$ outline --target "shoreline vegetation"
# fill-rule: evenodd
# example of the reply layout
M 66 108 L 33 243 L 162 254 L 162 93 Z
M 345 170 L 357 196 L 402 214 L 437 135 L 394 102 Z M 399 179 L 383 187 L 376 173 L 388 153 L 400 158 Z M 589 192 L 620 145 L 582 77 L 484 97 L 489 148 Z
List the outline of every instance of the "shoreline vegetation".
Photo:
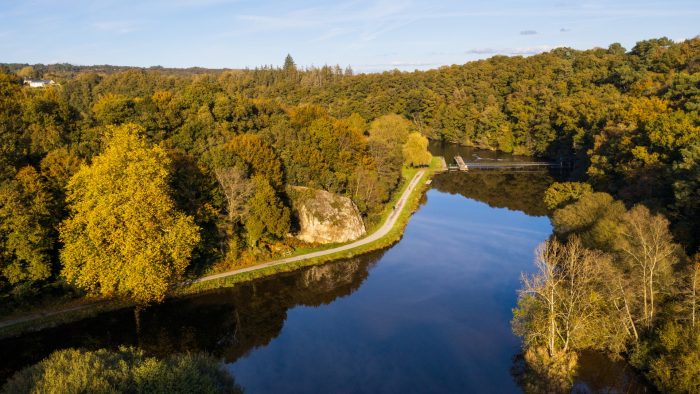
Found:
M 426 189 L 426 183 L 435 172 L 441 171 L 442 158 L 435 155 L 426 169 L 404 167 L 402 171 L 402 184 L 384 210 L 379 224 L 374 226 L 367 235 L 354 241 L 343 244 L 333 244 L 311 250 L 304 250 L 299 254 L 293 253 L 289 257 L 303 256 L 352 244 L 371 237 L 381 229 L 381 225 L 388 221 L 396 203 L 410 185 L 411 181 L 422 171 L 414 188 L 407 195 L 401 210 L 397 212 L 396 221 L 386 234 L 366 244 L 359 245 L 354 248 L 318 257 L 304 259 L 270 267 L 265 265 L 277 260 L 258 262 L 242 268 L 252 268 L 251 271 L 235 274 L 211 280 L 199 281 L 211 275 L 206 275 L 196 279 L 187 280 L 169 292 L 168 297 L 180 297 L 222 288 L 231 287 L 237 284 L 314 265 L 318 265 L 338 260 L 342 260 L 390 247 L 400 240 L 411 215 L 419 208 L 420 201 Z M 46 308 L 26 312 L 0 320 L 0 338 L 9 337 L 28 331 L 38 330 L 87 318 L 105 312 L 135 306 L 133 302 L 117 299 L 97 299 L 82 298 L 66 303 L 67 307 L 52 311 Z M 214 275 L 221 273 L 210 273 Z
M 700 282 L 700 253 L 689 257 L 672 236 L 668 219 L 662 213 L 654 213 L 641 203 L 628 207 L 607 193 L 597 192 L 586 182 L 554 182 L 545 193 L 544 200 L 549 209 L 553 227 L 553 235 L 538 247 L 535 254 L 536 273 L 522 276 L 522 284 L 512 323 L 514 333 L 523 339 L 523 356 L 527 366 L 521 379 L 526 392 L 567 392 L 571 390 L 578 367 L 578 355 L 585 351 L 596 351 L 615 359 L 623 358 L 636 370 L 663 392 L 679 393 L 696 392 L 700 389 L 700 366 L 697 362 L 700 334 L 696 317 L 698 310 L 698 286 Z
M 163 358 L 147 357 L 142 349 L 121 346 L 117 349 L 102 349 L 90 351 L 82 349 L 64 349 L 56 351 L 43 360 L 16 372 L 0 389 L 0 393 L 6 394 L 46 392 L 51 393 L 105 393 L 109 392 L 132 393 L 219 393 L 242 394 L 241 388 L 219 360 L 207 354 L 174 354 Z

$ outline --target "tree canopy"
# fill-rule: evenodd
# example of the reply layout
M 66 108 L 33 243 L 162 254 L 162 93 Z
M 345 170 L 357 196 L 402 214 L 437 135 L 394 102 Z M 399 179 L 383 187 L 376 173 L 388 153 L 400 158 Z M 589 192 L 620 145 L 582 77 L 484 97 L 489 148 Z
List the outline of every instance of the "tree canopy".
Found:
M 0 253 L 0 275 L 12 284 L 25 281 L 37 281 L 49 278 L 51 274 L 52 260 L 51 253 L 55 237 L 54 232 L 55 218 L 54 214 L 55 204 L 49 189 L 40 174 L 30 165 L 19 170 L 12 181 L 0 185 L 0 243 L 2 247 Z
M 161 360 L 151 357 L 146 357 L 142 351 L 132 347 L 121 347 L 115 351 L 104 349 L 89 351 L 77 349 L 67 349 L 56 351 L 43 360 L 16 373 L 2 388 L 1 393 L 23 394 L 51 392 L 70 393 L 106 393 L 110 392 L 131 393 L 242 393 L 241 388 L 235 383 L 233 378 L 218 361 L 207 355 L 193 354 L 176 354 Z
M 432 160 L 432 156 L 428 150 L 428 139 L 419 133 L 415 132 L 410 134 L 409 133 L 406 143 L 403 145 L 402 150 L 404 159 L 404 163 L 409 166 L 417 167 L 422 166 L 428 166 Z
M 534 56 L 501 56 L 427 71 L 356 74 L 339 66 L 299 67 L 289 55 L 282 66 L 237 70 L 142 68 L 96 66 L 7 64 L 0 66 L 0 294 L 8 302 L 27 289 L 51 296 L 41 287 L 61 283 L 59 273 L 92 294 L 126 296 L 140 303 L 161 300 L 167 288 L 184 275 L 228 269 L 275 256 L 296 247 L 287 186 L 307 186 L 351 197 L 368 226 L 375 224 L 400 184 L 402 166 L 426 164 L 425 138 L 561 161 L 572 166 L 571 182 L 557 183 L 546 194 L 546 206 L 508 197 L 527 194 L 499 189 L 501 184 L 543 188 L 550 178 L 506 175 L 463 174 L 453 184 L 477 183 L 483 187 L 454 190 L 538 215 L 551 213 L 559 252 L 564 250 L 594 276 L 578 294 L 599 301 L 591 311 L 602 314 L 589 323 L 620 346 L 659 386 L 670 392 L 674 378 L 692 392 L 693 371 L 688 367 L 697 353 L 695 330 L 689 320 L 698 303 L 686 257 L 697 252 L 700 230 L 700 65 L 700 37 L 678 42 L 662 38 L 641 41 L 628 51 L 619 44 L 587 50 L 560 48 Z M 22 86 L 22 75 L 56 80 L 59 84 L 42 90 Z M 572 347 L 602 347 L 600 337 L 572 334 Z M 560 271 L 551 278 L 569 279 L 567 262 L 552 257 L 546 263 Z M 530 310 L 540 313 L 542 304 L 523 296 L 522 317 Z M 689 369 L 686 376 L 672 368 L 674 363 Z M 599 266 L 587 263 L 592 255 L 601 257 Z M 656 246 L 661 254 L 638 252 Z M 435 178 L 434 186 L 454 189 Z
M 200 239 L 199 230 L 192 218 L 178 211 L 170 194 L 169 179 L 169 158 L 162 148 L 148 144 L 139 135 L 142 128 L 128 124 L 123 126 L 109 128 L 103 153 L 95 157 L 90 165 L 84 166 L 72 177 L 67 186 L 67 203 L 71 215 L 60 226 L 60 238 L 64 245 L 60 255 L 63 266 L 62 274 L 71 282 L 91 293 L 106 296 L 121 295 L 143 304 L 162 300 L 170 286 L 180 280 L 189 262 L 194 248 Z
M 525 358 L 535 376 L 542 376 L 561 385 L 556 390 L 566 390 L 571 387 L 577 352 L 588 349 L 603 350 L 614 355 L 627 354 L 631 363 L 646 374 L 663 392 L 692 392 L 697 390 L 698 369 L 692 363 L 700 357 L 697 318 L 700 282 L 700 254 L 689 260 L 671 234 L 668 220 L 661 214 L 650 211 L 646 206 L 638 204 L 629 209 L 606 193 L 592 191 L 579 185 L 554 183 L 546 193 L 555 209 L 552 220 L 556 236 L 539 247 L 536 262 L 539 272 L 533 275 L 525 276 L 517 307 L 514 311 L 513 330 L 524 339 Z

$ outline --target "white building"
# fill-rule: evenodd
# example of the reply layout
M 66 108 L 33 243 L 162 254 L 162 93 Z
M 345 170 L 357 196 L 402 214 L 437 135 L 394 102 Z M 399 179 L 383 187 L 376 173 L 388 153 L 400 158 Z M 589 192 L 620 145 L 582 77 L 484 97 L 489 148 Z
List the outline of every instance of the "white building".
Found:
M 24 80 L 24 84 L 26 84 L 33 88 L 41 88 L 51 86 L 56 84 L 53 80 L 47 80 L 31 79 L 25 78 Z

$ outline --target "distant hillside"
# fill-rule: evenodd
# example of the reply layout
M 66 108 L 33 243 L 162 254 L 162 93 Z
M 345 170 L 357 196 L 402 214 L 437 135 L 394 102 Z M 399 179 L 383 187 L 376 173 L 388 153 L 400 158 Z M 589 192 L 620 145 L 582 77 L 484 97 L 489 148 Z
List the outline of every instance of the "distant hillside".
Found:
M 63 81 L 75 78 L 78 74 L 93 73 L 101 75 L 109 75 L 130 70 L 137 70 L 158 71 L 169 75 L 186 76 L 190 76 L 206 74 L 215 74 L 228 71 L 236 71 L 236 69 L 211 69 L 198 67 L 184 68 L 167 68 L 159 66 L 143 67 L 103 65 L 79 66 L 66 63 L 56 64 L 47 64 L 7 63 L 0 63 L 0 68 L 11 73 L 19 73 L 24 69 L 29 73 L 28 77 L 52 79 Z M 32 69 L 30 72 L 28 68 Z

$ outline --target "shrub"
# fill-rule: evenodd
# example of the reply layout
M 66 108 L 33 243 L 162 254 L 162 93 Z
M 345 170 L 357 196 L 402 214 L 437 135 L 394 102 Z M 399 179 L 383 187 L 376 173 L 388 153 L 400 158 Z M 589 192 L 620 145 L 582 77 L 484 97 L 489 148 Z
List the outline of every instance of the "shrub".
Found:
M 236 385 L 231 375 L 222 368 L 221 364 L 210 356 L 198 354 L 183 354 L 173 355 L 162 360 L 144 356 L 143 351 L 130 347 L 120 347 L 116 352 L 103 349 L 92 351 L 68 349 L 56 351 L 45 359 L 16 373 L 2 388 L 2 394 L 41 393 L 185 393 L 242 393 L 240 387 Z

